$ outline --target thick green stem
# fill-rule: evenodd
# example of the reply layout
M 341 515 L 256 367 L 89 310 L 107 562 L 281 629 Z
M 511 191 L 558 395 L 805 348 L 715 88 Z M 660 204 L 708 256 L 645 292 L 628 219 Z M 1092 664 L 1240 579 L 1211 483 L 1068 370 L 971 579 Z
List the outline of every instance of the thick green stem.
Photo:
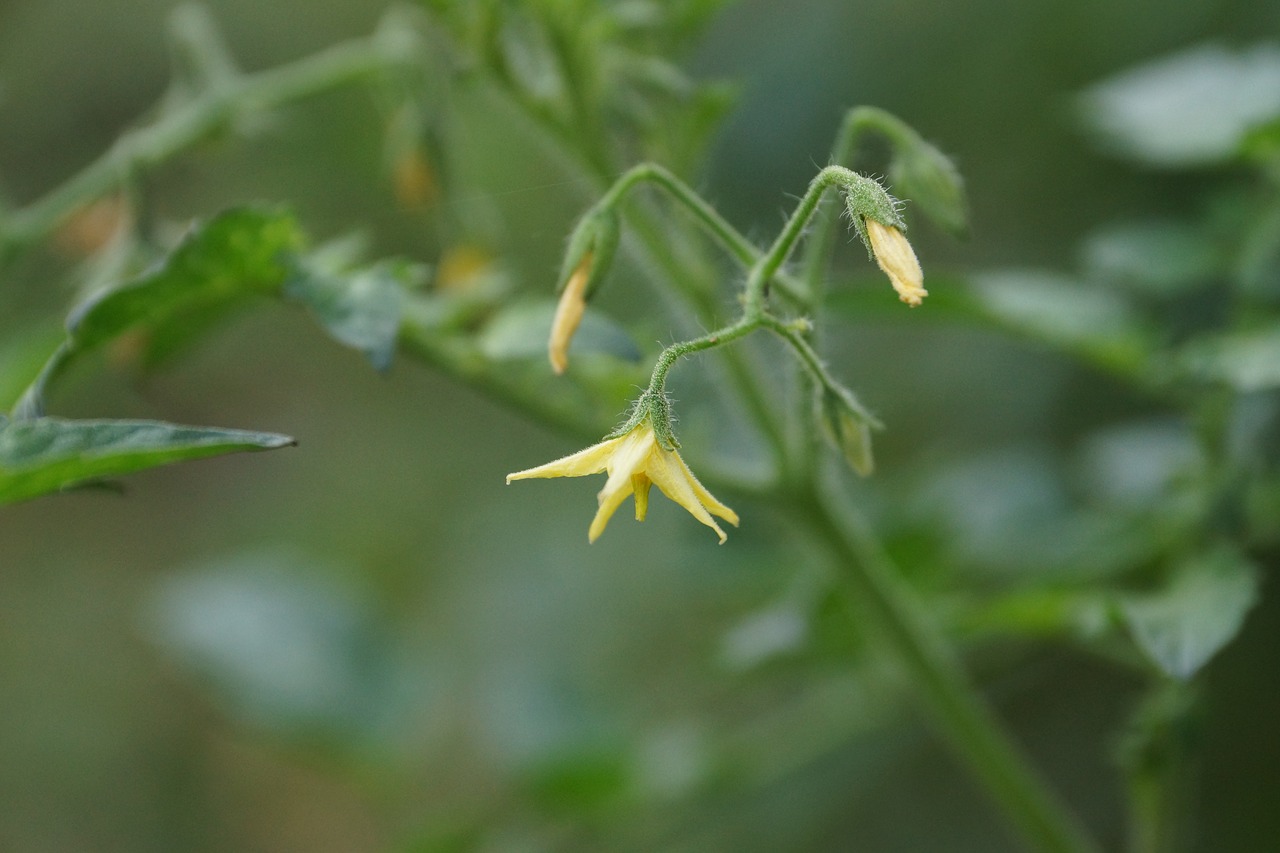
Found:
M 897 571 L 865 519 L 846 509 L 836 512 L 834 499 L 816 488 L 805 500 L 792 503 L 799 521 L 813 529 L 843 570 L 841 575 L 855 606 L 859 607 L 908 672 L 939 732 L 985 786 L 987 791 L 1034 849 L 1046 851 L 1094 851 L 1098 849 L 1071 813 L 1021 755 L 974 686 L 967 679 L 960 664 Z

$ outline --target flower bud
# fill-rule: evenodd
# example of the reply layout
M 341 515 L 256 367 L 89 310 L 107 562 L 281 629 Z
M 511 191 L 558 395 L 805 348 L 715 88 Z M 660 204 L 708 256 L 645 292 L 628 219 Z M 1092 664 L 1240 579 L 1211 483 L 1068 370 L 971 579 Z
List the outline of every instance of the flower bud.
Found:
M 863 476 L 869 476 L 874 468 L 871 439 L 871 430 L 880 425 L 859 403 L 848 389 L 820 387 L 817 392 L 816 406 L 818 423 L 825 438 L 844 458 L 853 470 Z
M 894 155 L 889 174 L 892 185 L 915 205 L 936 224 L 956 236 L 962 236 L 967 232 L 968 208 L 962 180 L 954 165 L 946 155 L 911 131 L 899 145 Z
M 555 374 L 563 374 L 568 364 L 568 348 L 585 312 L 586 302 L 585 296 L 593 262 L 593 253 L 587 252 L 580 260 L 578 266 L 570 276 L 561 292 L 552 324 L 548 346 L 549 359 Z
M 561 275 L 560 298 L 553 321 L 548 346 L 549 357 L 553 370 L 558 374 L 564 373 L 568 363 L 568 348 L 584 314 L 586 303 L 598 286 L 609 266 L 619 241 L 620 233 L 617 215 L 609 208 L 594 208 L 581 219 L 570 238 Z
M 864 225 L 872 252 L 879 266 L 888 276 L 901 301 L 913 307 L 919 306 L 927 293 L 923 286 L 923 274 L 917 258 L 910 244 L 899 228 L 882 224 L 874 219 L 866 218 Z

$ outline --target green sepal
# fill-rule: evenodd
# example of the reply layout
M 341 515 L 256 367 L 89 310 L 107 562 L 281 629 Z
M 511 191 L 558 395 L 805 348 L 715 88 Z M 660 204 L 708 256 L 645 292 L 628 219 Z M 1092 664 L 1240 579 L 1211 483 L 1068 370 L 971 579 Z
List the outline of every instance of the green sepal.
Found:
M 880 182 L 872 178 L 847 170 L 842 170 L 848 174 L 842 175 L 840 185 L 845 194 L 846 208 L 851 218 L 855 230 L 867 249 L 869 258 L 874 260 L 875 256 L 867 234 L 864 219 L 870 218 L 885 226 L 905 231 L 907 226 L 900 212 L 902 203 L 891 195 Z
M 673 432 L 672 425 L 673 416 L 670 401 L 665 392 L 648 389 L 634 403 L 626 421 L 606 436 L 605 440 L 621 437 L 639 426 L 646 420 L 650 422 L 659 445 L 669 451 L 676 451 L 680 445 Z
M 620 240 L 620 223 L 616 213 L 611 207 L 593 207 L 579 221 L 569 239 L 557 284 L 557 293 L 561 292 L 588 253 L 593 256 L 583 299 L 589 300 L 603 279 L 611 263 Z

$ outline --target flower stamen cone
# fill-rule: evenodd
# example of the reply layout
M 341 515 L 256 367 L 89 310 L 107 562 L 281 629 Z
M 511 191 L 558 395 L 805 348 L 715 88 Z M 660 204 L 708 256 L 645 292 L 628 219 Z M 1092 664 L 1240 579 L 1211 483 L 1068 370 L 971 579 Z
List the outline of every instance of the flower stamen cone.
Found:
M 658 440 L 650 420 L 645 419 L 623 435 L 608 439 L 576 453 L 543 465 L 507 475 L 507 482 L 531 478 L 574 477 L 606 472 L 609 478 L 597 497 L 598 509 L 590 526 L 588 536 L 590 542 L 596 541 L 619 506 L 630 496 L 635 496 L 637 520 L 643 521 L 647 512 L 649 489 L 654 484 L 668 497 L 683 507 L 699 521 L 714 530 L 723 544 L 727 537 L 712 515 L 738 526 L 738 515 L 718 500 L 698 481 L 675 449 L 665 449 Z
M 549 360 L 554 371 L 557 375 L 565 373 L 568 363 L 568 350 L 573 337 L 584 315 L 586 303 L 586 291 L 592 266 L 593 252 L 585 253 L 563 288 L 552 323 L 548 346 Z
M 864 218 L 866 233 L 876 261 L 889 278 L 901 301 L 912 307 L 918 307 L 928 294 L 923 285 L 923 274 L 918 260 L 909 242 L 897 227 L 884 225 L 869 216 Z

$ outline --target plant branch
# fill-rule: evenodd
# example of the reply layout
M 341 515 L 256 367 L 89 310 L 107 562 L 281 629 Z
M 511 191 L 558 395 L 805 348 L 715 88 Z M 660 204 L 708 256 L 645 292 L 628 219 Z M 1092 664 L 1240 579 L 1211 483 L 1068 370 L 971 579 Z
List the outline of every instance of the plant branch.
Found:
M 106 152 L 75 175 L 33 203 L 0 217 L 0 267 L 52 232 L 71 212 L 125 184 L 133 174 L 159 165 L 239 119 L 412 62 L 415 43 L 407 31 L 386 27 L 372 36 L 338 45 L 289 64 L 257 73 L 225 77 L 186 100 L 164 103 L 155 122 L 123 134 Z
M 939 732 L 985 786 L 987 791 L 1036 850 L 1092 852 L 1099 848 L 1028 762 L 1002 728 L 921 605 L 904 582 L 866 520 L 846 507 L 836 508 L 836 500 L 816 485 L 805 501 L 791 503 L 799 522 L 812 528 L 840 564 L 849 595 L 907 669 Z

